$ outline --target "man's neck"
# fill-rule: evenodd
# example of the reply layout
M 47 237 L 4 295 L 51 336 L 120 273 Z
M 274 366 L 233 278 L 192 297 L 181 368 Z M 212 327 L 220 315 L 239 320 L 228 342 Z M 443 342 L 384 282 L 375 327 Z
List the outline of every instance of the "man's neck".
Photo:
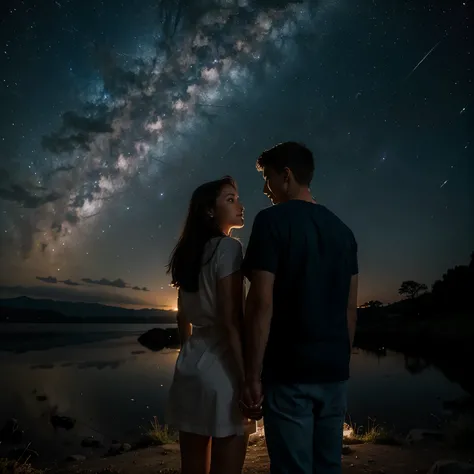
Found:
M 293 195 L 289 197 L 289 200 L 300 200 L 312 203 L 316 203 L 309 189 L 310 188 L 301 188 Z

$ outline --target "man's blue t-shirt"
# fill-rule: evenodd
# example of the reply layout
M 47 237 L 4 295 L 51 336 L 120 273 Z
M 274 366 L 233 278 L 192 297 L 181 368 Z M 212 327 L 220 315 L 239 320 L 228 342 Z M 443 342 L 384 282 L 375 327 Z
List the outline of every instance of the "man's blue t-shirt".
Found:
M 262 377 L 265 382 L 300 383 L 318 383 L 343 381 L 349 379 L 350 345 L 347 321 L 347 308 L 351 276 L 358 273 L 357 244 L 352 231 L 333 213 L 324 206 L 300 200 L 292 200 L 263 210 L 256 216 L 243 265 L 244 274 L 250 279 L 252 270 L 268 271 L 275 275 L 273 298 L 273 314 L 268 342 L 265 354 Z

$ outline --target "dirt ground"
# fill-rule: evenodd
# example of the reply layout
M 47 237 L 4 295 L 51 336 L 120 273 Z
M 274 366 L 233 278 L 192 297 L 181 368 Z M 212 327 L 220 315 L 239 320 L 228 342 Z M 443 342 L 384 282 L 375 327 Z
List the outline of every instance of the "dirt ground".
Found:
M 343 474 L 352 474 L 419 474 L 426 473 L 431 466 L 438 460 L 455 460 L 467 462 L 474 462 L 474 454 L 455 452 L 441 445 L 420 443 L 410 446 L 388 446 L 369 444 L 354 445 L 350 447 L 352 452 L 343 456 Z M 80 463 L 75 463 L 50 471 L 63 474 L 158 474 L 179 474 L 179 450 L 177 445 L 167 445 L 160 447 L 156 447 L 133 451 L 114 457 L 87 460 Z M 245 474 L 261 474 L 269 472 L 269 462 L 265 446 L 264 439 L 249 447 L 244 470 Z

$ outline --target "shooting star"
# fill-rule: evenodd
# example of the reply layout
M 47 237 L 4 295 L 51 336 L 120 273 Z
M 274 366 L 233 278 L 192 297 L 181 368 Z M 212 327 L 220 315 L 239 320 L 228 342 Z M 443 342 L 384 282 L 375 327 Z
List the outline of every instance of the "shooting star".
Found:
M 446 180 L 441 184 L 440 189 L 444 187 L 448 182 L 448 180 Z
M 226 151 L 221 157 L 222 160 L 232 149 L 232 148 L 236 145 L 237 141 L 234 141 L 229 147 Z
M 405 81 L 409 79 L 409 78 L 418 68 L 428 57 L 438 46 L 442 41 L 442 40 L 439 41 L 433 46 L 417 64 L 406 77 L 405 80 Z

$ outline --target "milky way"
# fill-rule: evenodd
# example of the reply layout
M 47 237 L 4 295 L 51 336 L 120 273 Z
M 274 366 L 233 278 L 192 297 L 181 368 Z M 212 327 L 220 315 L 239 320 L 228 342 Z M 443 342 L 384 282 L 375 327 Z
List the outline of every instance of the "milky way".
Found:
M 316 169 L 311 191 L 353 229 L 360 247 L 360 301 L 397 299 L 400 281 L 413 278 L 429 285 L 451 266 L 465 263 L 472 250 L 472 185 L 472 30 L 468 2 L 416 2 L 405 8 L 400 2 L 329 0 L 148 0 L 143 2 L 62 0 L 51 2 L 20 1 L 10 8 L 0 31 L 0 200 L 1 294 L 102 301 L 119 304 L 174 305 L 175 297 L 164 268 L 181 229 L 191 191 L 204 181 L 230 173 L 238 183 L 247 218 L 246 227 L 235 234 L 245 247 L 255 214 L 270 203 L 261 193 L 262 181 L 254 166 L 258 153 L 282 140 L 299 140 L 315 153 Z
M 30 180 L 0 189 L 0 197 L 21 204 L 29 214 L 22 217 L 22 224 L 11 228 L 11 236 L 18 236 L 24 258 L 34 251 L 57 256 L 63 246 L 77 245 L 76 228 L 94 225 L 108 202 L 137 180 L 145 187 L 158 178 L 164 166 L 178 167 L 183 164 L 183 152 L 192 138 L 205 130 L 215 117 L 219 107 L 239 107 L 239 102 L 255 81 L 269 80 L 281 66 L 297 56 L 295 39 L 304 35 L 318 35 L 321 19 L 326 19 L 339 5 L 335 2 L 327 2 L 311 7 L 308 2 L 274 2 L 224 1 L 209 2 L 180 11 L 179 3 L 163 2 L 153 42 L 139 58 L 108 50 L 98 50 L 101 77 L 89 85 L 82 110 L 63 112 L 61 127 L 42 138 L 42 147 L 51 154 L 53 166 L 44 173 L 44 165 L 30 167 Z

